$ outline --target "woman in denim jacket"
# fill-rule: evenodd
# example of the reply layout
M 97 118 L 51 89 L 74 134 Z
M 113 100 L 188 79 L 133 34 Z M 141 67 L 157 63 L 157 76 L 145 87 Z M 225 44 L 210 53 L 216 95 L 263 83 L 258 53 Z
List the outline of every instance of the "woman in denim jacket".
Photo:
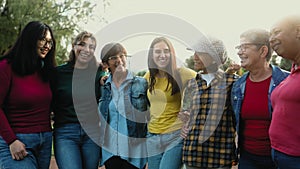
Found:
M 268 64 L 272 53 L 269 41 L 269 34 L 267 31 L 259 29 L 252 29 L 241 34 L 240 39 L 241 44 L 236 47 L 239 56 L 241 60 L 241 66 L 250 72 L 246 73 L 233 84 L 231 99 L 236 118 L 236 129 L 239 137 L 238 140 L 238 148 L 240 155 L 239 167 L 244 169 L 253 168 L 261 169 L 268 168 L 275 168 L 271 158 L 271 152 L 270 141 L 268 131 L 271 122 L 272 110 L 270 98 L 271 93 L 276 86 L 287 77 L 289 73 L 273 65 Z
M 103 47 L 101 54 L 101 58 L 104 65 L 107 65 L 110 71 L 110 75 L 101 89 L 101 97 L 99 101 L 100 125 L 100 132 L 102 136 L 100 139 L 100 143 L 102 146 L 102 164 L 104 164 L 107 169 L 117 169 L 122 168 L 131 169 L 144 168 L 147 161 L 146 155 L 147 155 L 145 142 L 147 130 L 146 122 L 148 117 L 148 102 L 146 93 L 147 89 L 147 83 L 144 78 L 135 76 L 126 69 L 126 55 L 127 53 L 124 47 L 118 43 L 109 43 Z

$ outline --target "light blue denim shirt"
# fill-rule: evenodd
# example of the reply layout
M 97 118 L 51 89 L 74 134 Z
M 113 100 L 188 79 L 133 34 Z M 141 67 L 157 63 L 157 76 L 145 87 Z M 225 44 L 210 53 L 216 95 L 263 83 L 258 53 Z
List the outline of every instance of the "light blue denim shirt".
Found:
M 133 111 L 130 111 L 132 106 L 136 104 L 134 97 L 136 96 L 140 98 L 139 104 L 145 104 L 147 110 L 147 100 L 145 100 L 147 85 L 146 81 L 136 81 L 136 77 L 133 76 L 132 73 L 128 73 L 126 78 L 119 88 L 116 88 L 115 84 L 112 81 L 111 75 L 107 80 L 104 86 L 103 92 L 99 104 L 100 118 L 103 120 L 100 126 L 104 129 L 102 152 L 102 163 L 103 163 L 113 156 L 119 156 L 133 165 L 139 168 L 143 168 L 147 160 L 146 156 L 147 154 L 145 142 L 145 138 L 142 136 L 133 136 L 130 134 L 131 130 L 137 127 L 142 127 L 137 125 L 134 125 L 137 119 L 131 116 L 137 112 Z M 144 110 L 139 110 L 141 115 L 145 115 L 146 111 Z M 130 96 L 131 104 L 127 101 Z M 128 119 L 132 120 L 133 122 L 128 123 Z M 144 132 L 144 136 L 146 136 L 146 129 Z M 143 118 L 146 120 L 147 117 Z M 146 127 L 145 125 L 141 126 Z M 137 110 L 136 108 L 133 109 Z
M 247 72 L 236 81 L 233 85 L 231 95 L 231 100 L 232 106 L 234 110 L 236 119 L 236 128 L 238 134 L 239 132 L 239 126 L 241 109 L 244 97 L 245 92 L 246 80 L 249 75 L 249 72 Z M 275 87 L 279 85 L 281 81 L 283 81 L 289 74 L 290 73 L 286 71 L 279 68 L 279 67 L 272 65 L 270 65 L 272 69 L 272 75 L 270 85 L 268 92 L 268 107 L 270 115 L 270 118 L 272 114 L 272 110 L 271 99 L 270 101 L 272 91 L 276 88 Z

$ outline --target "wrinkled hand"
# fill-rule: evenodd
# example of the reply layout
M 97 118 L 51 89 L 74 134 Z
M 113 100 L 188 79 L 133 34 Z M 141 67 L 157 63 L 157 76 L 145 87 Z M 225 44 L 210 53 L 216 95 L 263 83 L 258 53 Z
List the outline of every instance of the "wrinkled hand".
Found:
M 27 155 L 28 154 L 26 150 L 25 146 L 21 141 L 17 140 L 14 141 L 14 142 L 9 145 L 11 155 L 14 160 L 20 160 L 24 159 Z
M 104 85 L 105 82 L 109 76 L 107 74 L 106 76 L 102 76 L 100 80 L 100 85 Z
M 233 162 L 232 160 L 232 166 L 237 166 L 238 164 L 238 162 L 234 160 Z
M 178 118 L 184 123 L 181 129 L 181 133 L 180 135 L 183 139 L 187 137 L 189 130 L 190 113 L 189 111 L 188 111 L 182 111 L 178 113 Z
M 226 71 L 228 73 L 232 74 L 240 70 L 241 66 L 239 64 L 233 63 L 231 64 L 230 64 Z
M 190 112 L 188 111 L 180 111 L 178 114 L 178 118 L 184 123 L 185 123 L 189 122 L 190 116 Z
M 102 166 L 97 169 L 106 169 L 105 165 Z
M 184 140 L 186 138 L 190 129 L 189 127 L 189 123 L 187 123 L 182 126 L 180 135 Z

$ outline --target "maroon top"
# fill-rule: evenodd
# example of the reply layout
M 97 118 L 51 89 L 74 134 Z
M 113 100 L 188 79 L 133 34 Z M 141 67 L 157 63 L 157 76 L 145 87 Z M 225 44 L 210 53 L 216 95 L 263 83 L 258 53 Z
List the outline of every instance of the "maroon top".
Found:
M 271 77 L 263 81 L 259 82 L 252 82 L 248 76 L 246 83 L 245 95 L 241 111 L 242 129 L 241 135 L 242 139 L 242 148 L 248 152 L 258 155 L 270 155 L 271 149 L 270 141 L 268 133 L 269 128 L 271 121 L 271 117 L 270 113 L 268 109 L 268 92 L 270 84 Z
M 18 138 L 14 135 L 17 133 L 33 133 L 51 131 L 50 120 L 50 106 L 52 95 L 48 82 L 43 82 L 41 78 L 38 73 L 22 77 L 18 76 L 12 72 L 11 65 L 5 60 L 0 60 L 0 106 L 1 104 L 0 113 L 0 134 L 5 141 L 9 144 Z M 6 111 L 3 110 L 4 106 L 6 107 Z
M 299 160 L 300 154 L 300 130 L 299 126 L 300 120 L 300 86 L 300 65 L 297 69 L 293 66 L 290 75 L 275 88 L 271 95 L 271 99 L 273 108 L 274 108 L 272 120 L 269 132 L 271 141 L 271 147 L 281 152 L 291 156 L 296 156 Z

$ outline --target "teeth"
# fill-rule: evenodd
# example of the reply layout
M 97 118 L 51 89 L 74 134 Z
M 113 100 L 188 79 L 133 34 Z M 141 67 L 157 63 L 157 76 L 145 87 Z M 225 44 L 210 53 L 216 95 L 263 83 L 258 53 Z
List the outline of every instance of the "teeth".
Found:
M 82 55 L 82 54 L 79 56 L 84 57 L 89 57 L 89 55 Z

